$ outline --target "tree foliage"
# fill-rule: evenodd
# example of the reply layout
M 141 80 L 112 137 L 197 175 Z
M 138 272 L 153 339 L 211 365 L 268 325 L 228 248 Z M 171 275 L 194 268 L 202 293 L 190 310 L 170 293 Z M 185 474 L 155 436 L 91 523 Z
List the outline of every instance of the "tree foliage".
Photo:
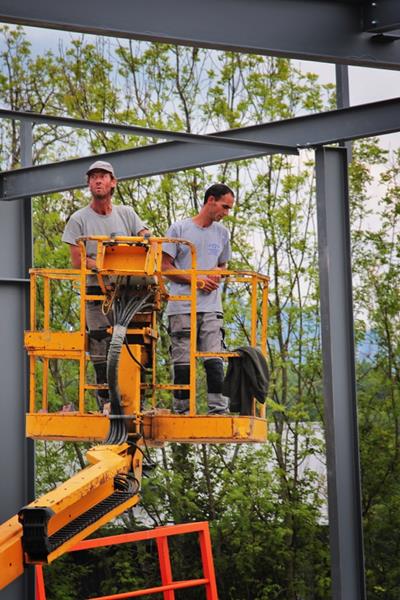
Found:
M 220 597 L 227 600 L 317 600 L 329 597 L 330 577 L 324 470 L 323 410 L 315 220 L 315 178 L 312 154 L 303 152 L 300 159 L 278 155 L 120 183 L 114 200 L 133 206 L 156 235 L 163 235 L 172 221 L 195 213 L 201 207 L 203 190 L 213 181 L 225 182 L 235 190 L 236 204 L 227 222 L 233 249 L 232 268 L 260 270 L 270 276 L 268 355 L 271 375 L 267 409 L 271 426 L 269 443 L 264 447 L 171 445 L 151 453 L 158 469 L 143 481 L 142 505 L 105 529 L 113 531 L 205 519 L 210 521 Z M 289 60 L 148 43 L 76 36 L 54 49 L 36 55 L 23 29 L 2 27 L 0 101 L 9 108 L 50 114 L 201 133 L 278 120 L 331 108 L 334 102 L 332 86 L 321 85 L 314 74 L 303 72 Z M 369 598 L 391 600 L 399 597 L 398 536 L 400 496 L 399 455 L 400 324 L 399 319 L 399 152 L 388 158 L 376 140 L 357 142 L 350 171 L 358 384 L 365 543 Z M 47 573 L 49 598 L 61 600 L 122 591 L 158 580 L 153 566 L 154 548 L 148 546 L 96 553 L 86 558 L 78 553 L 59 560 Z M 35 164 L 156 143 L 136 136 L 35 124 L 33 128 Z M 60 241 L 66 218 L 88 201 L 85 192 L 76 190 L 34 199 L 35 266 L 66 267 L 69 251 Z M 38 445 L 38 491 L 50 490 L 83 463 L 84 446 L 42 443 Z M 225 290 L 224 301 L 228 345 L 234 347 L 248 338 L 248 296 L 243 292 Z M 74 367 L 52 364 L 51 402 L 56 409 L 76 399 Z M 0 133 L 0 162 L 4 169 L 19 166 L 20 131 L 15 121 L 3 121 Z M 72 288 L 58 289 L 52 319 L 56 328 L 72 328 L 77 318 L 76 295 Z M 172 556 L 177 578 L 192 577 L 199 567 L 193 540 L 177 540 Z M 169 339 L 161 320 L 160 363 L 167 377 Z M 380 209 L 371 208 L 371 188 L 380 169 Z

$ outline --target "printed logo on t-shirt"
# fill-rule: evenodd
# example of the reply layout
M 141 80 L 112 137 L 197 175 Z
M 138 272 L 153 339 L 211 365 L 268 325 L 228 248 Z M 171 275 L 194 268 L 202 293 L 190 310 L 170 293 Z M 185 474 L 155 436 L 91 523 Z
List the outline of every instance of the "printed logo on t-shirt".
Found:
M 220 245 L 216 243 L 209 243 L 208 246 L 208 255 L 217 256 L 219 256 L 218 255 L 220 251 Z

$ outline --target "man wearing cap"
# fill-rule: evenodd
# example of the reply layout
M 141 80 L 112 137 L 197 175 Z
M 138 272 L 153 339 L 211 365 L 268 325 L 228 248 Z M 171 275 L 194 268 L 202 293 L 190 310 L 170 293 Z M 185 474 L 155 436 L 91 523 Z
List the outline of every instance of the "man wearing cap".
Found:
M 124 205 L 114 205 L 111 200 L 117 184 L 113 167 L 109 162 L 98 160 L 91 165 L 86 173 L 88 185 L 91 195 L 91 201 L 88 206 L 80 209 L 71 215 L 67 223 L 61 240 L 69 244 L 72 264 L 73 268 L 80 268 L 81 264 L 80 251 L 77 239 L 86 236 L 102 235 L 139 236 L 148 233 L 148 229 L 132 208 Z M 96 301 L 86 303 L 86 322 L 89 333 L 89 351 L 96 373 L 96 382 L 100 384 L 106 383 L 107 357 L 107 351 L 110 337 L 107 331 L 111 323 L 109 316 L 103 314 L 101 303 Z M 94 269 L 96 264 L 96 257 L 97 243 L 89 240 L 86 244 L 87 261 L 85 266 L 89 269 Z M 89 275 L 87 279 L 88 293 L 95 295 L 101 293 L 96 275 Z M 100 409 L 108 400 L 108 390 L 98 390 L 98 397 Z

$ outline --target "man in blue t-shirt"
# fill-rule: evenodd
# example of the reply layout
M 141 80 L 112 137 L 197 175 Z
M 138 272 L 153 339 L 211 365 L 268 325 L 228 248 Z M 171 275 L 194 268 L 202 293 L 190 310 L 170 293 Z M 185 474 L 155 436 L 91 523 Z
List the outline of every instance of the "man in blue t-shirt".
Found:
M 229 231 L 219 222 L 228 214 L 234 203 L 234 192 L 225 184 L 215 184 L 206 190 L 203 206 L 197 215 L 172 224 L 165 237 L 185 239 L 195 244 L 197 255 L 197 268 L 204 270 L 215 270 L 215 274 L 197 277 L 197 342 L 198 350 L 204 352 L 221 352 L 223 348 L 223 321 L 219 269 L 225 269 L 230 256 Z M 174 384 L 188 384 L 190 380 L 190 301 L 169 301 L 167 309 L 171 342 L 171 349 L 174 372 Z M 221 394 L 224 375 L 222 358 L 211 357 L 204 360 L 204 366 L 206 371 L 209 414 L 227 414 L 229 410 L 229 399 Z M 191 269 L 191 253 L 188 245 L 172 243 L 163 243 L 163 270 Z M 170 288 L 171 295 L 190 295 L 190 275 L 181 274 L 168 277 L 171 281 Z M 187 414 L 189 407 L 189 390 L 175 390 L 172 410 L 179 414 Z

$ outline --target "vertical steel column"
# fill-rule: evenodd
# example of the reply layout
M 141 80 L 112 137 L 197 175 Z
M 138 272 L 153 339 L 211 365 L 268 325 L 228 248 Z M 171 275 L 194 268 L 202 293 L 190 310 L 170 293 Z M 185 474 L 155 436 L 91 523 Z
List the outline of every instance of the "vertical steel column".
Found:
M 0 203 L 0 354 L 0 453 L 3 458 L 0 462 L 0 477 L 3 487 L 2 500 L 0 504 L 0 523 L 14 515 L 25 504 L 33 498 L 34 470 L 33 445 L 25 438 L 25 413 L 28 401 L 28 373 L 27 362 L 23 345 L 23 330 L 28 325 L 29 299 L 29 287 L 28 270 L 32 263 L 32 239 L 31 206 L 30 197 L 18 201 Z M 27 575 L 14 582 L 0 593 L 2 600 L 34 600 L 33 568 Z M 25 167 L 32 163 L 32 124 L 23 122 L 21 126 L 21 162 Z
M 321 320 L 327 462 L 333 600 L 366 600 L 361 504 L 360 477 L 357 421 L 352 290 L 349 209 L 347 174 L 347 154 L 345 148 L 321 148 L 316 149 L 316 171 Z
M 348 65 L 341 65 L 335 64 L 336 88 L 336 105 L 338 109 L 350 107 L 349 81 L 348 72 Z
M 348 65 L 341 65 L 335 64 L 336 88 L 336 105 L 338 109 L 341 109 L 350 107 L 349 77 L 349 70 Z M 352 159 L 352 144 L 351 140 L 346 142 L 341 142 L 340 145 L 347 148 L 348 154 L 348 162 L 350 163 Z
M 30 300 L 29 277 L 29 270 L 33 264 L 33 235 L 32 212 L 32 202 L 31 197 L 26 197 L 23 201 L 23 218 L 24 254 L 23 258 L 24 262 L 24 276 L 28 281 L 23 289 L 24 317 L 24 330 L 30 328 Z M 25 502 L 28 503 L 34 500 L 35 496 L 35 448 L 33 440 L 25 437 L 25 451 L 26 467 L 25 471 L 26 497 Z M 20 143 L 21 167 L 32 166 L 33 150 L 33 123 L 28 121 L 21 122 L 21 138 Z M 33 567 L 29 567 L 24 576 L 26 584 L 26 596 L 27 600 L 35 600 L 35 571 Z M 25 391 L 24 400 L 25 414 L 29 409 L 29 391 L 30 387 L 29 368 L 29 358 L 23 349 Z

